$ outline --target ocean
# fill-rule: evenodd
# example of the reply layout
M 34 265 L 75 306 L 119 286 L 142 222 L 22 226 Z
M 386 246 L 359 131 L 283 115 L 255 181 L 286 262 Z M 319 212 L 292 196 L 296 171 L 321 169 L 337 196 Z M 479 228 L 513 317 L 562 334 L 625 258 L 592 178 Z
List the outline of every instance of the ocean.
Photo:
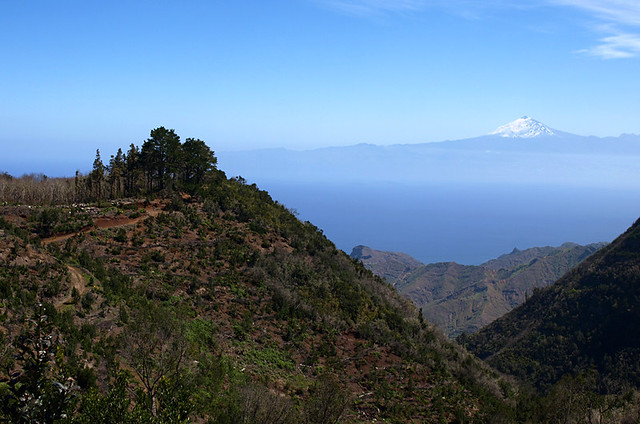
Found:
M 561 186 L 542 186 L 515 184 L 445 184 L 353 183 L 347 184 L 325 183 L 290 183 L 262 181 L 258 185 L 269 192 L 274 199 L 295 210 L 301 220 L 310 222 L 323 230 L 326 236 L 348 254 L 354 246 L 361 244 L 380 250 L 404 252 L 425 263 L 453 261 L 463 264 L 478 264 L 513 250 L 539 246 L 557 246 L 565 242 L 584 244 L 612 240 L 628 228 L 640 215 L 640 191 L 631 189 L 610 189 Z

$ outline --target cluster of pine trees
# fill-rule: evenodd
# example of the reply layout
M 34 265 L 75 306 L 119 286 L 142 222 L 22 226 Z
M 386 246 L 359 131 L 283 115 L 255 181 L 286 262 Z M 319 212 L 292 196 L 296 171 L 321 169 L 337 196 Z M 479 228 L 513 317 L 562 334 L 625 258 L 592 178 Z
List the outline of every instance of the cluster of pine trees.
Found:
M 103 162 L 98 149 L 92 171 L 85 177 L 76 172 L 76 192 L 78 199 L 93 201 L 135 196 L 145 193 L 151 193 L 166 190 L 179 190 L 192 191 L 205 181 L 207 175 L 216 168 L 217 160 L 212 150 L 201 139 L 187 138 L 183 144 L 174 130 L 161 127 L 151 130 L 150 137 L 139 148 L 132 143 L 126 154 L 120 149 L 110 159 L 106 166 Z
M 211 149 L 200 139 L 188 138 L 182 143 L 175 130 L 161 127 L 152 130 L 148 139 L 139 148 L 132 143 L 126 153 L 120 148 L 105 165 L 98 149 L 91 172 L 85 175 L 76 170 L 75 178 L 49 178 L 42 174 L 31 174 L 16 178 L 5 172 L 0 173 L 0 202 L 36 205 L 67 204 L 75 202 L 91 202 L 178 190 L 192 193 L 207 182 L 208 178 L 215 174 L 217 159 Z

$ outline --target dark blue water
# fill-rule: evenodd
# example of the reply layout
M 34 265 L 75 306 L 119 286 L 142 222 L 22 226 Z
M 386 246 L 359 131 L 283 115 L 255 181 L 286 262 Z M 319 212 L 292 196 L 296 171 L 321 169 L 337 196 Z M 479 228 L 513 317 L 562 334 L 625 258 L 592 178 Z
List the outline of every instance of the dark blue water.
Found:
M 568 187 L 549 187 L 514 185 L 448 185 L 352 184 L 348 185 L 277 183 L 261 182 L 258 186 L 269 191 L 273 198 L 298 211 L 300 219 L 309 221 L 323 229 L 326 235 L 348 254 L 355 245 L 364 244 L 375 249 L 404 252 L 426 263 L 442 261 L 454 261 L 464 264 L 477 264 L 511 251 L 515 247 L 522 249 L 537 246 L 556 246 L 568 241 L 583 244 L 602 241 L 610 241 L 629 227 L 640 215 L 640 190 L 599 189 Z

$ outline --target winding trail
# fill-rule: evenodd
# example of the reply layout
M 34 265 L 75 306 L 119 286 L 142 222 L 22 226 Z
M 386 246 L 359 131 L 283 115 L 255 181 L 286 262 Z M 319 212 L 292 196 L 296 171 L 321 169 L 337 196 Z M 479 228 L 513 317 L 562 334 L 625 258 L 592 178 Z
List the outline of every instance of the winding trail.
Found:
M 157 217 L 163 210 L 163 205 L 160 204 L 156 205 L 151 205 L 146 209 L 144 214 L 136 218 L 120 217 L 111 218 L 100 216 L 93 219 L 93 226 L 86 227 L 76 232 L 49 237 L 42 240 L 43 244 L 48 244 L 63 241 L 82 233 L 88 232 L 97 227 L 102 229 L 111 228 L 122 227 L 135 224 L 149 217 Z M 66 265 L 69 273 L 70 288 L 66 296 L 54 303 L 57 310 L 65 305 L 69 305 L 73 303 L 73 289 L 75 289 L 80 297 L 86 293 L 87 289 L 87 281 L 80 269 L 70 265 Z
M 129 225 L 134 225 L 150 216 L 155 218 L 163 211 L 161 205 L 148 208 L 145 213 L 139 217 L 133 219 L 128 217 L 114 218 L 99 217 L 93 219 L 94 226 L 86 227 L 77 232 L 53 236 L 48 238 L 42 239 L 42 243 L 47 244 L 66 240 L 79 234 L 90 231 L 95 227 L 104 229 L 107 228 L 112 228 L 121 227 Z
M 55 307 L 58 309 L 64 305 L 73 304 L 73 295 L 72 297 L 73 290 L 75 287 L 80 297 L 86 292 L 87 288 L 87 282 L 82 273 L 80 269 L 70 265 L 66 265 L 69 272 L 71 285 L 70 289 L 68 293 L 64 298 L 60 300 L 55 303 Z

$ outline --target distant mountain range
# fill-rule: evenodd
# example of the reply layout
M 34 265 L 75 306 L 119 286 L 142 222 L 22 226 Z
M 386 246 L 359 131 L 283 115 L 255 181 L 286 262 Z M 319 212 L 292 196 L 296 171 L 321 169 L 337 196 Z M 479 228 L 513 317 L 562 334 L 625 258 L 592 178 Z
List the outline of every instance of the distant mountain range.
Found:
M 231 175 L 240 175 L 251 181 L 342 182 L 382 182 L 429 183 L 446 182 L 560 184 L 587 186 L 636 186 L 640 183 L 636 177 L 640 171 L 640 136 L 624 134 L 618 137 L 589 137 L 572 134 L 553 129 L 529 117 L 522 117 L 497 129 L 490 134 L 468 139 L 416 144 L 373 145 L 365 144 L 300 151 L 281 149 L 268 149 L 219 153 L 220 163 Z
M 602 393 L 627 387 L 640 387 L 640 220 L 637 220 L 624 234 L 577 266 L 556 283 L 544 289 L 538 290 L 523 304 L 474 335 L 458 339 L 470 350 L 501 371 L 515 375 L 541 389 L 548 388 L 567 374 L 576 375 L 581 372 L 593 375 Z
M 413 301 L 427 319 L 441 327 L 450 338 L 463 333 L 473 333 L 523 303 L 535 288 L 545 287 L 553 283 L 568 271 L 607 243 L 597 243 L 584 246 L 573 243 L 566 243 L 558 247 L 536 247 L 524 250 L 514 249 L 511 253 L 503 255 L 478 266 L 461 265 L 454 262 L 444 262 L 425 265 L 411 257 L 401 253 L 379 251 L 363 246 L 356 246 L 350 256 L 361 261 L 364 266 L 393 285 L 399 292 Z

